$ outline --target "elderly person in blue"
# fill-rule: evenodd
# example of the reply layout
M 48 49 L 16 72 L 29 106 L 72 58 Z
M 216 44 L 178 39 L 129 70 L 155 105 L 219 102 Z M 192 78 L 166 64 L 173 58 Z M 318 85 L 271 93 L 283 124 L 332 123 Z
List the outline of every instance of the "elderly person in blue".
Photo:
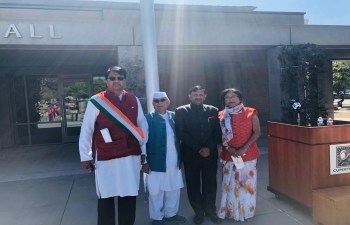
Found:
M 145 179 L 147 179 L 146 185 L 149 191 L 149 211 L 150 217 L 153 221 L 153 225 L 162 225 L 164 220 L 173 221 L 177 223 L 182 223 L 186 222 L 186 218 L 177 214 L 179 208 L 180 194 L 180 189 L 184 187 L 181 170 L 181 166 L 179 146 L 179 142 L 175 135 L 174 112 L 170 111 L 167 111 L 170 101 L 165 92 L 155 92 L 153 96 L 152 104 L 155 110 L 145 116 L 149 125 L 148 136 L 148 141 L 146 147 L 146 152 L 147 154 L 145 163 L 142 166 L 142 171 L 147 174 Z

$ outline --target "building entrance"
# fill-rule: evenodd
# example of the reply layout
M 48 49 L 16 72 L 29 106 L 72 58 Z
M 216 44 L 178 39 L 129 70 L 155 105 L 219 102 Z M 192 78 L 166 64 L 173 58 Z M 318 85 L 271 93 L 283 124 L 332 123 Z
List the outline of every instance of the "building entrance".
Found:
M 61 116 L 62 128 L 62 132 L 63 142 L 77 142 L 79 138 L 81 126 L 82 124 L 88 98 L 89 98 L 93 95 L 92 86 L 92 75 L 86 75 L 84 76 L 80 75 L 75 77 L 71 75 L 67 77 L 63 76 L 59 76 L 58 81 L 58 88 L 60 96 L 59 101 L 60 108 L 59 112 Z
M 47 76 L 14 76 L 10 79 L 8 87 L 11 91 L 8 108 L 12 115 L 13 127 L 13 131 L 14 135 L 12 139 L 14 146 L 22 146 L 58 143 L 77 142 L 79 138 L 80 131 L 86 107 L 86 100 L 93 95 L 92 80 L 92 75 L 80 74 L 67 74 L 69 75 Z M 11 131 L 11 129 L 6 130 Z

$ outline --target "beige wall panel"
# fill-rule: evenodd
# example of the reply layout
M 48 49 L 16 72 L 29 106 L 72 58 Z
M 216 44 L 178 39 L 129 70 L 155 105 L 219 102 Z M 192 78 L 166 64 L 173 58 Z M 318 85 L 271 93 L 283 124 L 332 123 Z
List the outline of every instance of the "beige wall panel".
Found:
M 270 120 L 273 121 L 279 121 L 282 117 L 281 100 L 282 102 L 282 92 L 280 84 L 281 84 L 281 66 L 279 60 L 277 59 L 278 57 L 280 48 L 278 47 L 273 47 L 275 48 L 271 48 L 267 51 L 268 63 L 268 87 L 269 91 L 270 109 Z
M 291 26 L 291 44 L 293 45 L 297 44 L 312 43 L 320 45 L 350 45 L 350 26 L 334 26 L 309 25 L 305 26 Z
M 70 20 L 68 21 L 77 20 L 102 20 L 103 18 L 102 10 L 79 11 L 77 10 L 56 10 L 34 9 L 9 8 L 0 8 L 0 20 L 25 20 L 29 19 L 44 20 Z
M 120 23 L 112 22 L 106 23 L 94 21 L 89 22 L 81 21 L 69 21 L 65 22 L 59 21 L 46 21 L 28 20 L 24 22 L 9 20 L 0 21 L 0 45 L 79 45 L 133 45 L 133 31 L 132 24 L 127 22 Z M 18 37 L 14 34 L 10 34 L 6 39 L 5 35 L 11 24 L 15 25 L 21 37 Z M 40 38 L 35 38 L 31 37 L 30 24 L 34 24 L 35 36 L 43 36 Z M 54 25 L 54 36 L 61 36 L 61 38 L 50 38 L 50 25 Z
M 175 11 L 166 10 L 162 11 L 155 11 L 156 21 L 160 21 L 168 23 L 188 23 L 209 24 L 207 23 L 216 24 L 243 24 L 276 25 L 304 25 L 304 14 L 296 14 L 288 13 L 284 14 L 280 13 L 261 13 L 257 12 L 241 13 L 227 13 L 223 11 L 212 12 L 200 11 L 187 11 L 181 10 Z
M 111 9 L 103 9 L 103 20 L 108 21 L 118 22 L 118 23 L 127 21 L 131 22 L 130 21 L 138 23 L 141 21 L 140 13 L 139 10 L 131 10 L 125 9 L 121 10 Z
M 216 45 L 220 46 L 227 45 L 278 45 L 282 44 L 286 45 L 289 44 L 289 26 L 255 26 L 249 25 L 240 26 L 242 25 L 219 24 L 188 23 L 184 24 L 180 23 L 164 23 L 160 24 L 156 24 L 157 36 L 157 45 Z M 135 24 L 135 45 L 142 45 L 141 27 L 140 24 Z

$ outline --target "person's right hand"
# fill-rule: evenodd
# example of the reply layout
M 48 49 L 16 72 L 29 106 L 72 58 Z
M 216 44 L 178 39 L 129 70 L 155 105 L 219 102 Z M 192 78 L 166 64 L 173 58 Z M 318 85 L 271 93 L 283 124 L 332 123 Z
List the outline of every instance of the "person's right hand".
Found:
M 151 171 L 150 167 L 148 163 L 146 163 L 142 164 L 142 166 L 141 171 L 147 174 L 149 174 L 150 170 Z
M 234 148 L 230 146 L 226 149 L 225 147 L 226 152 L 227 150 L 231 156 L 233 156 L 237 150 L 237 149 Z
M 210 149 L 206 147 L 204 147 L 200 149 L 199 153 L 202 157 L 206 157 L 210 156 Z
M 92 160 L 87 160 L 89 161 L 85 161 L 81 162 L 81 165 L 83 169 L 88 171 L 91 172 L 92 168 L 91 169 L 90 163 L 94 165 L 95 165 L 94 161 Z

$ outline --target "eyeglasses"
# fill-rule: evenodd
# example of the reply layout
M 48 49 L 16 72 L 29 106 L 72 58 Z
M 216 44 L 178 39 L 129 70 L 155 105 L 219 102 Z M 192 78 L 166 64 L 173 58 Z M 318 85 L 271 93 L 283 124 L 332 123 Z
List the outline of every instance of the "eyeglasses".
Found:
M 155 103 L 164 102 L 168 100 L 169 99 L 163 98 L 161 99 L 153 99 L 154 104 Z
M 110 77 L 106 78 L 109 79 L 111 81 L 115 81 L 117 78 L 118 81 L 122 81 L 126 78 L 124 77 L 120 77 L 122 76 L 118 77 Z
M 227 101 L 239 98 L 237 95 L 234 95 L 230 97 L 229 96 L 225 97 L 225 101 Z

